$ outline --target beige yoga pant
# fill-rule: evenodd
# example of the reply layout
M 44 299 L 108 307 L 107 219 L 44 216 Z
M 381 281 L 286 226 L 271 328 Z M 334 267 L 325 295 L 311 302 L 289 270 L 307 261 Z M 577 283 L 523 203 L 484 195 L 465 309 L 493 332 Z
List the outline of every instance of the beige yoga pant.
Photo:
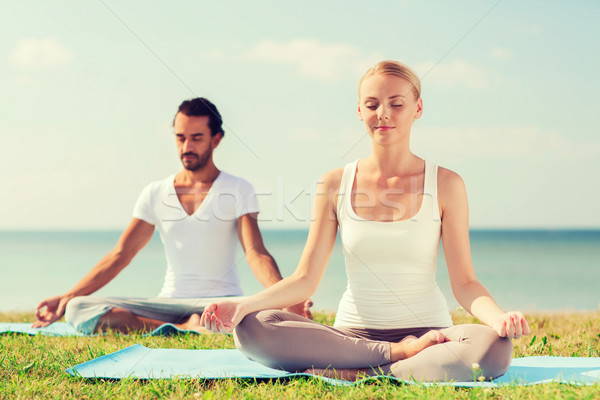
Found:
M 480 372 L 487 379 L 499 377 L 505 373 L 510 365 L 512 354 L 512 343 L 508 338 L 501 338 L 490 328 L 484 325 L 467 324 L 443 328 L 432 328 L 428 327 L 386 330 L 354 328 L 335 328 L 323 325 L 289 312 L 278 310 L 267 310 L 247 315 L 234 331 L 236 346 L 249 358 L 270 367 L 295 372 L 314 368 L 339 370 L 352 369 L 367 375 L 392 375 L 398 379 L 424 381 L 472 381 L 474 377 L 473 363 L 479 364 Z M 429 347 L 414 356 L 390 364 L 390 342 L 397 342 L 410 335 L 419 337 L 431 329 L 439 329 L 450 341 Z

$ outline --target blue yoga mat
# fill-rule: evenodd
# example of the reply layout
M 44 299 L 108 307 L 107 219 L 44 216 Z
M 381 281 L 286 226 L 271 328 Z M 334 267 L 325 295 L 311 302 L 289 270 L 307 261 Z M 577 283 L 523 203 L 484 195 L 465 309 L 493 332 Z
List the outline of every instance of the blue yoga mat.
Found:
M 18 333 L 31 335 L 60 336 L 88 336 L 79 332 L 69 324 L 64 322 L 56 322 L 44 328 L 32 328 L 30 323 L 0 323 L 0 334 L 5 333 Z M 166 336 L 174 334 L 180 334 L 191 333 L 198 334 L 198 332 L 185 330 L 181 330 L 172 324 L 166 323 L 165 323 L 146 335 L 148 336 Z
M 0 323 L 0 334 L 5 333 L 17 333 L 33 335 L 41 334 L 47 336 L 84 336 L 69 324 L 62 322 L 56 322 L 44 328 L 31 328 L 32 323 Z
M 68 374 L 86 378 L 107 378 L 111 379 L 134 378 L 144 379 L 173 378 L 196 378 L 211 379 L 234 378 L 251 378 L 264 379 L 287 378 L 311 375 L 305 374 L 296 374 L 269 368 L 248 359 L 237 350 L 225 349 L 217 350 L 153 349 L 137 344 L 114 353 L 103 356 L 67 369 Z M 528 357 L 514 359 L 508 373 L 493 382 L 446 382 L 440 384 L 465 387 L 497 387 L 510 384 L 529 385 L 551 382 L 558 382 L 576 384 L 589 384 L 600 383 L 600 358 L 543 357 Z M 317 377 L 335 385 L 350 385 L 356 383 L 339 380 Z M 379 379 L 375 376 L 364 381 Z

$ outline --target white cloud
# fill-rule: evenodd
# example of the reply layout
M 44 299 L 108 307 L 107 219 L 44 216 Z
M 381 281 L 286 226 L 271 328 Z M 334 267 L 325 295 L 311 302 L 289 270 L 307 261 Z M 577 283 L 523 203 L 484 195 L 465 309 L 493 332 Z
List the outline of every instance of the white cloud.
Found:
M 574 158 L 600 156 L 600 143 L 580 143 L 572 141 L 555 132 L 545 132 L 534 126 L 494 127 L 460 127 L 456 126 L 439 128 L 420 128 L 415 126 L 411 135 L 412 144 L 417 148 L 428 149 L 427 153 L 441 157 L 458 155 L 470 158 L 477 157 L 502 157 L 513 156 Z
M 246 54 L 246 58 L 251 60 L 269 63 L 295 66 L 302 75 L 330 81 L 336 81 L 347 72 L 363 72 L 382 57 L 378 54 L 365 55 L 359 48 L 343 43 L 324 43 L 315 39 L 296 39 L 288 42 L 277 42 L 270 40 L 264 40 L 258 43 Z
M 449 63 L 441 63 L 436 65 L 434 62 L 428 62 L 417 64 L 414 68 L 424 82 L 428 84 L 445 87 L 464 86 L 474 89 L 485 88 L 488 84 L 488 78 L 486 72 L 481 68 L 462 60 L 455 60 Z
M 538 25 L 532 25 L 527 28 L 527 30 L 530 35 L 537 36 L 541 34 L 542 32 L 542 28 Z
M 33 81 L 32 80 L 30 76 L 24 75 L 20 75 L 16 77 L 15 77 L 14 81 L 17 86 L 27 86 L 31 85 Z
M 205 56 L 204 54 L 203 58 L 208 59 L 220 60 L 225 59 L 227 55 L 225 51 L 221 49 L 215 49 L 211 51 L 209 51 Z
M 502 60 L 508 60 L 513 58 L 513 52 L 511 48 L 496 47 L 491 50 L 490 54 L 492 58 Z
M 24 68 L 29 68 L 33 69 L 44 68 L 59 67 L 69 65 L 73 59 L 73 53 L 67 48 L 55 39 L 50 38 L 23 38 L 19 40 L 15 48 L 10 55 L 10 60 L 13 65 Z

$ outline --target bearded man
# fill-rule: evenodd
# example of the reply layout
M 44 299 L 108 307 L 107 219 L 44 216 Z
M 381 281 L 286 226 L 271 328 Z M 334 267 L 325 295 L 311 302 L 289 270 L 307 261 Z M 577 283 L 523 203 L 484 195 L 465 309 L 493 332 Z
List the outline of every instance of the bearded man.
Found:
M 222 117 L 215 105 L 205 98 L 195 98 L 183 102 L 178 108 L 173 124 L 177 150 L 183 166 L 181 171 L 162 180 L 151 183 L 144 188 L 135 205 L 132 220 L 120 237 L 115 247 L 90 270 L 77 284 L 64 294 L 46 299 L 37 306 L 35 327 L 47 326 L 65 315 L 66 321 L 83 333 L 101 332 L 108 329 L 121 332 L 152 330 L 165 323 L 171 323 L 182 329 L 200 330 L 199 317 L 205 306 L 219 298 L 243 295 L 235 264 L 238 239 L 242 245 L 246 259 L 257 279 L 267 288 L 283 279 L 275 261 L 265 248 L 257 221 L 259 209 L 254 189 L 247 181 L 218 169 L 213 162 L 213 153 L 224 136 Z M 89 296 L 115 278 L 150 240 L 157 228 L 165 250 L 167 268 L 162 289 L 157 298 L 106 297 L 102 298 Z M 310 318 L 310 300 L 288 310 Z

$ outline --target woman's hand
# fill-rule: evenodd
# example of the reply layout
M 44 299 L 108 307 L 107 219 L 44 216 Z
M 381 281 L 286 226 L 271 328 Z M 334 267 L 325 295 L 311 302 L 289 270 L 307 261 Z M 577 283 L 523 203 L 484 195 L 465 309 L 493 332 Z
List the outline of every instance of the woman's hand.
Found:
M 241 309 L 241 303 L 237 302 L 225 301 L 227 302 L 212 303 L 206 307 L 201 317 L 200 322 L 201 326 L 212 332 L 221 333 L 230 333 L 245 316 L 246 314 Z
M 499 317 L 491 327 L 497 332 L 500 337 L 517 338 L 523 335 L 528 335 L 530 332 L 529 326 L 523 314 L 518 311 L 509 311 Z

